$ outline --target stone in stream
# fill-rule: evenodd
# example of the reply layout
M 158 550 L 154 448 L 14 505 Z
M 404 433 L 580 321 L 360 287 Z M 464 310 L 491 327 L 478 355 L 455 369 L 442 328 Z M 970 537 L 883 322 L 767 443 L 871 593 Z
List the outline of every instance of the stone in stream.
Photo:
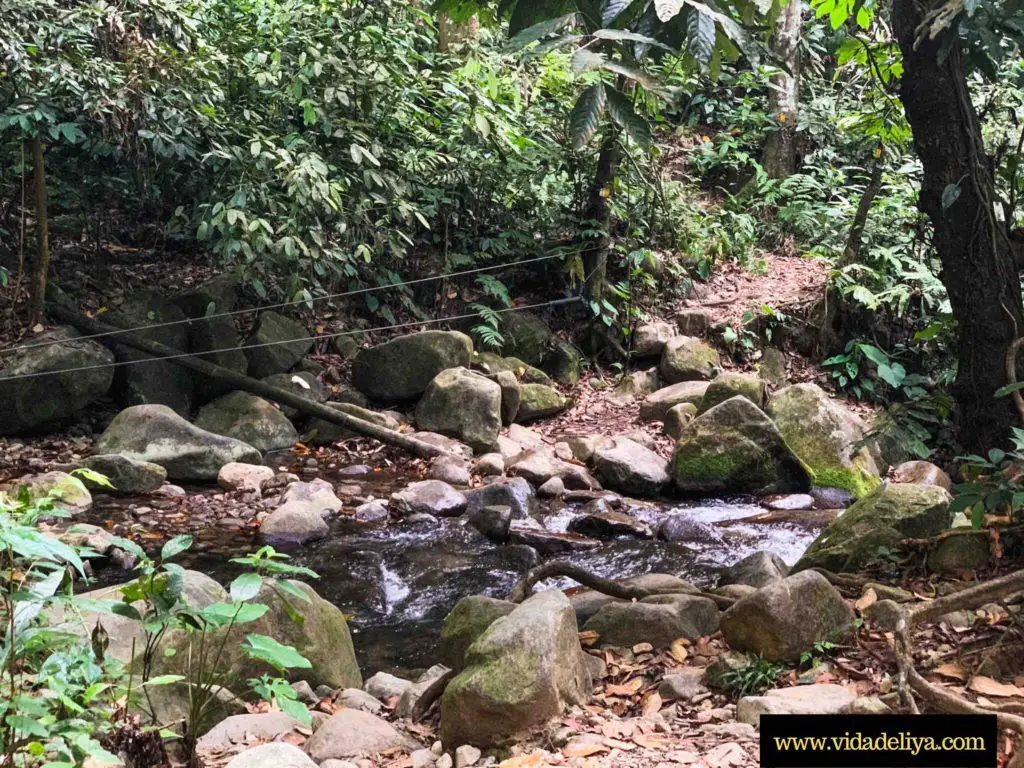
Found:
M 222 489 L 229 491 L 243 491 L 261 494 L 264 484 L 276 477 L 274 470 L 270 467 L 233 462 L 223 466 L 218 473 L 217 482 Z
M 496 443 L 502 424 L 502 390 L 499 384 L 483 375 L 464 368 L 451 368 L 440 373 L 430 382 L 416 408 L 416 422 L 418 427 L 456 438 L 480 452 L 492 450 Z
M 570 532 L 593 538 L 602 539 L 614 538 L 620 536 L 631 536 L 637 538 L 648 539 L 653 538 L 653 532 L 647 524 L 625 513 L 614 511 L 601 501 L 587 503 L 581 510 L 581 514 L 571 520 L 568 526 Z
M 263 453 L 290 448 L 300 437 L 291 422 L 279 409 L 264 399 L 246 392 L 236 391 L 219 397 L 201 408 L 194 422 L 196 426 L 207 431 L 247 443 Z
M 337 496 L 331 483 L 321 478 L 317 478 L 308 482 L 296 482 L 291 484 L 286 488 L 281 497 L 282 503 L 297 502 L 307 503 L 313 507 L 317 513 L 323 517 L 340 512 L 343 506 L 342 502 Z
M 246 750 L 238 754 L 227 764 L 225 768 L 317 768 L 317 764 L 299 748 L 291 744 L 282 742 L 274 742 L 260 745 Z
M 397 730 L 388 722 L 372 714 L 354 709 L 343 708 L 339 710 L 321 725 L 305 744 L 306 751 L 318 764 L 329 759 L 352 757 L 398 750 L 409 752 L 420 748 L 420 744 Z
M 543 556 L 569 553 L 594 549 L 601 546 L 601 542 L 588 537 L 572 533 L 558 533 L 549 531 L 538 525 L 528 525 L 522 522 L 511 524 L 509 532 L 509 542 L 516 544 L 521 544 L 531 547 Z
M 390 514 L 388 507 L 382 500 L 374 499 L 355 508 L 354 515 L 356 520 L 369 523 L 385 521 L 389 518 Z
M 469 461 L 451 456 L 442 455 L 431 458 L 427 472 L 427 478 L 441 481 L 453 485 L 469 485 L 471 477 Z
M 255 714 L 242 714 L 231 716 L 217 724 L 198 739 L 197 748 L 204 750 L 227 749 L 237 744 L 259 739 L 270 741 L 287 734 L 298 733 L 303 727 L 299 721 L 283 712 L 267 712 Z
M 853 611 L 835 587 L 816 571 L 804 571 L 767 585 L 735 603 L 722 616 L 720 629 L 731 649 L 759 654 L 769 661 L 797 661 L 802 653 L 812 650 L 818 642 L 838 642 L 851 631 L 855 617 Z
M 744 396 L 760 408 L 764 408 L 766 397 L 766 387 L 763 381 L 753 375 L 731 372 L 724 372 L 715 377 L 710 383 L 700 404 L 699 412 L 703 413 L 716 405 L 736 396 Z
M 296 371 L 297 372 L 275 374 L 262 378 L 261 382 L 295 394 L 314 403 L 322 403 L 328 394 L 320 380 L 314 375 L 308 372 Z M 288 418 L 294 420 L 304 418 L 305 414 L 292 406 L 280 405 L 281 411 Z
M 849 712 L 857 696 L 840 685 L 822 683 L 770 690 L 759 696 L 747 696 L 740 699 L 736 707 L 736 721 L 759 727 L 761 715 L 837 715 Z
M 718 527 L 711 523 L 697 519 L 687 513 L 683 512 L 669 515 L 662 522 L 658 530 L 658 534 L 661 539 L 671 542 L 688 541 L 722 543 L 724 539 L 722 532 Z
M 706 381 L 685 381 L 659 389 L 648 395 L 640 405 L 640 419 L 644 422 L 664 421 L 669 410 L 675 406 L 685 403 L 690 403 L 698 408 L 709 385 Z
M 768 403 L 767 410 L 787 444 L 793 451 L 814 473 L 816 485 L 843 488 L 860 498 L 879 485 L 879 469 L 870 449 L 862 444 L 865 438 L 865 430 L 861 423 L 816 385 L 805 383 L 790 386 L 773 394 Z
M 916 460 L 904 462 L 892 470 L 892 481 L 896 483 L 938 486 L 952 492 L 953 484 L 949 475 L 933 463 L 925 461 Z
M 697 590 L 692 584 L 669 574 L 650 573 L 617 581 L 622 585 L 645 588 L 655 594 L 680 594 Z M 570 596 L 570 601 L 573 606 L 580 628 L 605 605 L 616 602 L 629 602 L 592 590 L 583 590 Z
M 775 554 L 764 551 L 760 551 L 751 554 L 732 565 L 722 570 L 718 582 L 719 587 L 731 585 L 743 585 L 759 588 L 786 578 L 789 573 L 789 568 L 783 560 Z
M 631 647 L 640 643 L 647 642 L 658 648 L 670 646 L 673 641 L 679 638 L 694 640 L 714 633 L 718 629 L 720 612 L 715 602 L 707 598 L 691 595 L 666 594 L 648 597 L 636 602 L 611 602 L 599 609 L 597 613 L 584 624 L 583 631 L 598 633 L 600 645 Z
M 404 489 L 393 494 L 390 499 L 390 506 L 398 513 L 406 516 L 424 513 L 441 517 L 455 517 L 461 515 L 467 506 L 467 499 L 465 495 L 457 491 L 446 483 L 436 480 L 426 480 L 412 483 Z
M 553 416 L 569 408 L 573 402 L 572 398 L 563 395 L 552 387 L 542 384 L 522 384 L 520 391 L 520 402 L 515 421 L 520 424 L 542 418 Z
M 376 346 L 360 350 L 353 361 L 352 374 L 354 385 L 372 400 L 384 403 L 408 402 L 422 395 L 437 375 L 446 369 L 470 366 L 473 349 L 472 338 L 459 332 L 437 331 L 424 331 L 400 337 Z
M 283 504 L 268 515 L 261 523 L 260 530 L 263 536 L 274 541 L 303 544 L 312 541 L 325 538 L 330 530 L 319 510 L 307 501 L 292 501 Z
M 511 507 L 499 505 L 491 505 L 467 516 L 468 522 L 489 540 L 495 543 L 504 543 L 508 540 L 512 517 Z
M 370 695 L 383 702 L 388 702 L 390 699 L 400 697 L 403 692 L 412 686 L 414 682 L 383 672 L 377 672 L 367 680 L 363 688 Z
M 333 443 L 357 437 L 358 433 L 334 423 L 320 418 L 313 418 L 308 424 L 305 431 L 307 442 L 317 446 L 327 446 Z M 330 408 L 387 429 L 396 430 L 400 429 L 400 423 L 393 417 L 385 413 L 375 411 L 350 403 L 329 402 L 324 404 Z
M 564 482 L 558 477 L 552 477 L 543 483 L 537 490 L 538 495 L 544 498 L 559 498 L 563 496 L 565 492 Z
M 593 467 L 605 486 L 619 492 L 643 498 L 655 497 L 671 482 L 667 469 L 667 461 L 650 449 L 628 438 L 615 438 L 599 446 L 593 456 Z
M 533 488 L 525 479 L 516 477 L 510 478 L 500 477 L 482 486 L 465 491 L 467 517 L 472 518 L 487 506 L 506 506 L 510 508 L 513 519 L 525 519 L 532 516 L 536 510 L 537 505 Z
M 221 467 L 233 461 L 258 464 L 262 461 L 259 451 L 246 443 L 206 431 L 190 423 L 165 405 L 140 405 L 125 409 L 117 415 L 101 436 L 94 447 L 96 454 L 118 453 L 132 459 L 151 462 L 164 467 L 169 478 L 176 480 L 214 481 Z
M 677 489 L 691 493 L 746 493 L 759 494 L 801 492 L 809 490 L 812 483 L 812 476 L 808 469 L 791 450 L 767 415 L 745 397 L 737 396 L 718 405 L 699 416 L 685 428 L 676 445 L 670 464 L 670 470 Z
M 837 573 L 855 571 L 878 559 L 880 549 L 891 549 L 907 538 L 927 538 L 937 535 L 949 528 L 953 521 L 950 494 L 942 487 L 887 483 L 858 501 L 839 517 L 832 521 L 810 546 L 793 568 L 794 572 L 817 566 Z
M 659 372 L 662 379 L 670 384 L 686 381 L 709 381 L 715 377 L 721 366 L 720 357 L 714 349 L 696 337 L 678 336 L 668 340 L 664 347 L 659 366 Z
M 289 371 L 313 348 L 314 343 L 307 329 L 301 324 L 274 311 L 266 311 L 260 313 L 250 334 L 245 341 L 245 354 L 249 362 L 249 376 L 259 379 L 272 375 Z
M 677 335 L 678 331 L 672 324 L 662 321 L 657 321 L 638 327 L 635 332 L 633 338 L 632 356 L 637 358 L 661 356 L 667 342 Z
M 463 597 L 452 609 L 444 620 L 441 631 L 441 652 L 444 663 L 458 673 L 462 670 L 466 651 L 473 642 L 487 630 L 494 621 L 510 613 L 518 606 L 514 603 L 480 595 Z
M 663 422 L 663 430 L 665 434 L 674 440 L 678 440 L 685 428 L 697 415 L 697 406 L 692 403 L 680 403 L 669 408 L 664 417 Z
M 814 501 L 814 508 L 821 510 L 832 510 L 836 509 L 841 510 L 847 508 L 856 501 L 855 495 L 844 489 L 828 487 L 815 487 L 808 493 Z
M 49 498 L 55 510 L 60 510 L 72 517 L 88 512 L 92 507 L 93 501 L 90 493 L 79 477 L 60 471 L 53 471 L 45 473 L 25 476 L 2 487 L 15 499 L 22 488 L 26 489 L 29 498 L 32 502 Z
M 441 741 L 450 745 L 468 744 L 485 748 L 505 743 L 519 733 L 561 714 L 566 704 L 582 704 L 587 700 L 590 684 L 578 638 L 575 617 L 569 600 L 560 592 L 553 590 L 539 593 L 527 599 L 510 613 L 494 621 L 466 652 L 464 669 L 448 685 L 441 699 Z
M 816 503 L 814 496 L 810 494 L 787 494 L 783 495 L 776 495 L 764 497 L 760 500 L 760 504 L 767 509 L 775 511 L 801 511 L 813 509 Z
M 510 475 L 522 477 L 538 487 L 552 477 L 560 477 L 566 489 L 577 490 L 601 490 L 600 483 L 583 467 L 558 459 L 552 447 L 546 446 L 541 448 L 526 450 L 506 462 L 506 469 Z
M 0 382 L 0 435 L 10 436 L 25 434 L 47 424 L 56 424 L 73 416 L 107 393 L 114 377 L 114 355 L 103 346 L 93 341 L 77 340 L 80 334 L 71 327 L 62 326 L 32 338 L 31 345 L 60 340 L 62 342 L 16 351 L 5 359 L 0 377 L 14 377 L 53 371 L 68 371 L 43 377 L 7 378 Z M 90 370 L 67 370 L 82 368 Z
M 117 454 L 101 454 L 88 457 L 79 462 L 78 466 L 91 470 L 105 476 L 114 489 L 93 482 L 87 477 L 79 477 L 89 490 L 104 492 L 115 492 L 121 494 L 145 494 L 152 493 L 163 485 L 167 477 L 167 471 L 162 467 L 153 463 L 134 459 Z

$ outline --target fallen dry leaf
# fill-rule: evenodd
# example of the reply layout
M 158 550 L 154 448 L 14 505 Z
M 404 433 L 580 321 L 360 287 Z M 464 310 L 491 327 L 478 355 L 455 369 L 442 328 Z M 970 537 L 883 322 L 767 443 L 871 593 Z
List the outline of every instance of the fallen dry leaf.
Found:
M 953 663 L 946 663 L 936 667 L 933 671 L 937 674 L 947 678 L 966 681 L 968 676 L 967 672 L 961 665 Z
M 654 650 L 652 644 L 645 642 L 636 644 L 631 648 L 634 654 L 648 653 Z
M 670 652 L 673 658 L 674 658 L 681 663 L 685 662 L 688 655 L 687 649 L 682 638 L 673 641 L 671 645 Z
M 714 748 L 705 755 L 705 760 L 710 768 L 728 768 L 732 766 L 740 765 L 748 760 L 747 754 L 740 745 L 734 742 L 727 742 Z
M 579 632 L 579 639 L 581 644 L 585 647 L 591 647 L 599 640 L 600 636 L 596 631 L 591 630 Z
M 623 751 L 631 751 L 635 749 L 637 745 L 629 742 L 622 741 L 612 738 L 605 738 L 603 743 L 609 747 L 622 750 Z
M 1024 697 L 1024 690 L 1014 685 L 1001 683 L 991 678 L 983 676 L 976 676 L 971 681 L 969 685 L 969 689 L 975 692 L 986 696 L 1003 697 Z
M 543 751 L 537 750 L 529 754 L 517 756 L 508 759 L 499 763 L 499 768 L 535 768 L 544 764 L 545 756 Z
M 619 696 L 630 696 L 636 694 L 643 686 L 643 678 L 636 677 L 624 684 L 606 686 L 605 691 L 606 695 Z
M 633 742 L 638 745 L 645 748 L 660 750 L 666 750 L 672 743 L 668 738 L 647 734 L 638 734 L 633 737 Z
M 601 743 L 574 742 L 567 745 L 562 751 L 563 756 L 568 758 L 587 757 L 595 754 L 608 752 L 609 748 Z
M 662 705 L 662 698 L 658 692 L 654 690 L 644 701 L 642 709 L 642 714 L 645 716 L 649 716 L 660 712 Z
M 865 592 L 855 603 L 855 607 L 858 612 L 862 612 L 875 603 L 878 599 L 877 594 L 873 588 L 868 588 Z

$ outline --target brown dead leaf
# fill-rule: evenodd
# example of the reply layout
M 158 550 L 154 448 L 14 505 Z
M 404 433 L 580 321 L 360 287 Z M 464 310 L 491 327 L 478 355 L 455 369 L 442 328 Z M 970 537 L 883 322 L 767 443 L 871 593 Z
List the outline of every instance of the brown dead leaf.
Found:
M 605 691 L 606 695 L 619 696 L 631 696 L 637 693 L 644 686 L 643 678 L 636 677 L 623 684 L 606 686 Z
M 610 751 L 608 747 L 601 743 L 587 742 L 575 742 L 567 745 L 562 751 L 563 756 L 567 758 L 586 757 L 596 754 Z
M 638 746 L 630 742 L 626 742 L 611 738 L 605 738 L 603 743 L 609 747 L 622 750 L 623 751 L 632 751 Z
M 933 671 L 939 675 L 948 678 L 962 681 L 966 681 L 968 677 L 968 673 L 961 665 L 953 663 L 946 663 L 936 667 Z
M 653 651 L 653 645 L 647 642 L 643 642 L 637 644 L 632 647 L 632 650 L 634 654 L 648 653 Z
M 643 704 L 642 713 L 645 716 L 650 716 L 659 712 L 660 712 L 662 705 L 662 698 L 656 690 L 646 697 Z
M 682 638 L 673 641 L 672 646 L 671 644 L 670 652 L 673 658 L 680 663 L 684 663 L 688 655 L 687 649 Z
M 638 734 L 633 737 L 634 743 L 642 747 L 650 749 L 663 750 L 668 749 L 672 743 L 668 738 L 647 734 Z
M 969 685 L 969 689 L 977 693 L 985 696 L 1004 697 L 1024 697 L 1024 690 L 1014 685 L 1001 683 L 991 678 L 983 676 L 976 676 L 971 681 Z
M 579 633 L 579 639 L 581 644 L 585 647 L 591 647 L 599 640 L 600 636 L 596 631 L 589 630 L 580 632 Z
M 863 613 L 865 610 L 876 602 L 878 598 L 877 594 L 873 588 L 868 588 L 860 598 L 855 603 L 855 607 L 857 611 Z
M 296 746 L 302 746 L 306 740 L 306 737 L 293 731 L 291 731 L 281 736 L 281 741 Z
M 614 739 L 632 738 L 637 731 L 637 724 L 631 720 L 610 720 L 605 722 L 601 726 L 601 732 L 604 737 Z
M 705 761 L 710 768 L 727 768 L 740 765 L 748 761 L 748 756 L 741 746 L 735 742 L 727 742 L 714 748 L 705 755 Z
M 540 750 L 536 750 L 529 754 L 516 756 L 503 761 L 499 764 L 499 768 L 535 768 L 544 764 L 545 758 L 544 752 Z

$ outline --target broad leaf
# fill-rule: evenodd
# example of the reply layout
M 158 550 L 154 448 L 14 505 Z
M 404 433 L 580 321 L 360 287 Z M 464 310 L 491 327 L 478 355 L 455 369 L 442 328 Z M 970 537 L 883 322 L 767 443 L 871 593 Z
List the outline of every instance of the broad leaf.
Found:
M 312 664 L 293 647 L 284 645 L 265 635 L 251 634 L 246 636 L 246 643 L 240 647 L 251 658 L 263 661 L 281 671 L 291 668 L 311 668 Z
M 188 535 L 182 535 L 173 538 L 166 542 L 162 547 L 160 556 L 162 560 L 168 560 L 185 551 L 191 547 L 193 542 L 192 536 Z
M 640 69 L 614 61 L 607 60 L 602 63 L 602 68 L 606 70 L 625 77 L 640 84 L 649 91 L 664 96 L 664 90 L 659 80 Z
M 706 69 L 714 53 L 717 32 L 715 22 L 712 17 L 698 8 L 691 8 L 687 20 L 688 49 L 702 69 Z
M 641 116 L 637 114 L 628 98 L 620 92 L 610 87 L 606 87 L 606 93 L 609 113 L 614 121 L 638 144 L 646 150 L 650 149 L 652 144 L 651 133 L 648 122 Z
M 677 49 L 671 47 L 649 36 L 626 30 L 602 29 L 593 33 L 593 37 L 600 39 L 614 41 L 629 41 L 648 46 L 655 46 L 674 53 L 678 53 Z
M 573 72 L 578 74 L 600 68 L 605 63 L 605 59 L 604 55 L 584 48 L 580 48 L 574 52 L 571 63 Z
M 230 624 L 240 624 L 255 621 L 264 615 L 268 609 L 266 605 L 250 603 L 230 603 L 223 602 L 212 604 L 200 611 L 199 615 L 208 622 L 214 625 L 219 626 Z
M 630 6 L 633 0 L 605 0 L 601 13 L 601 18 L 602 24 L 607 25 L 612 23 L 624 10 Z
M 600 121 L 606 107 L 606 92 L 603 84 L 597 83 L 584 90 L 569 115 L 569 136 L 573 149 L 581 149 L 591 139 L 598 129 Z
M 259 574 L 250 572 L 239 575 L 230 585 L 230 594 L 233 601 L 240 602 L 244 602 L 250 600 L 258 594 L 262 586 L 263 580 Z
M 571 4 L 562 0 L 522 0 L 517 2 L 510 21 L 509 32 L 511 36 L 510 45 L 514 48 L 524 46 L 557 31 L 574 19 L 576 13 L 571 11 Z
M 654 5 L 658 18 L 665 23 L 670 21 L 679 14 L 684 4 L 684 0 L 655 0 Z

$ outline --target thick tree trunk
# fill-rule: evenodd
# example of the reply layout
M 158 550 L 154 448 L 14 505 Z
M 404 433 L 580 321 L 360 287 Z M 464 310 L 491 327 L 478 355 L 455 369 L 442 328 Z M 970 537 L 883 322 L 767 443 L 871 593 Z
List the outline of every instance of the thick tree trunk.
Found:
M 769 134 L 762 157 L 762 166 L 769 177 L 777 179 L 788 177 L 796 170 L 795 134 L 798 118 L 800 67 L 799 46 L 801 35 L 803 0 L 789 0 L 778 19 L 773 44 L 773 50 L 779 61 L 788 71 L 783 70 L 771 78 L 772 88 L 768 93 L 769 112 L 777 123 L 777 129 Z
M 863 235 L 871 208 L 882 187 L 882 177 L 884 162 L 880 155 L 874 158 L 869 182 L 862 195 L 848 237 L 847 243 L 839 263 L 839 267 L 847 266 L 857 261 L 863 240 Z
M 447 52 L 455 45 L 471 40 L 475 40 L 479 33 L 480 24 L 478 18 L 474 16 L 464 23 L 458 23 L 454 21 L 446 14 L 442 14 L 438 20 L 438 51 Z
M 583 261 L 586 298 L 597 300 L 603 297 L 606 283 L 607 263 L 607 256 L 610 244 L 611 206 L 610 201 L 614 179 L 619 160 L 619 149 L 617 137 L 614 131 L 609 130 L 602 144 L 598 160 L 597 169 L 588 196 L 588 204 L 583 217 L 587 226 L 605 232 L 602 236 L 593 238 L 587 243 L 583 252 Z
M 45 298 L 50 261 L 50 254 L 48 220 L 48 198 L 44 160 L 44 149 L 41 139 L 37 137 L 31 140 L 31 146 L 33 161 L 33 181 L 35 200 L 36 232 L 36 252 L 31 274 L 28 307 L 28 322 L 31 327 L 43 320 Z
M 959 41 L 954 41 L 948 56 L 940 63 L 944 37 L 918 40 L 916 31 L 925 13 L 942 5 L 942 0 L 894 0 L 891 22 L 905 61 L 900 93 L 924 172 L 918 207 L 930 218 L 934 228 L 934 243 L 942 264 L 942 277 L 958 327 L 958 374 L 953 393 L 959 408 L 960 440 L 973 452 L 1006 442 L 1017 415 L 1010 398 L 996 398 L 993 393 L 1008 382 L 1003 362 L 1007 349 L 1024 329 L 1020 280 L 1014 264 L 1009 240 L 1003 224 L 995 219 L 993 177 L 984 150 L 978 117 L 970 98 Z M 951 194 L 959 187 L 959 197 Z

